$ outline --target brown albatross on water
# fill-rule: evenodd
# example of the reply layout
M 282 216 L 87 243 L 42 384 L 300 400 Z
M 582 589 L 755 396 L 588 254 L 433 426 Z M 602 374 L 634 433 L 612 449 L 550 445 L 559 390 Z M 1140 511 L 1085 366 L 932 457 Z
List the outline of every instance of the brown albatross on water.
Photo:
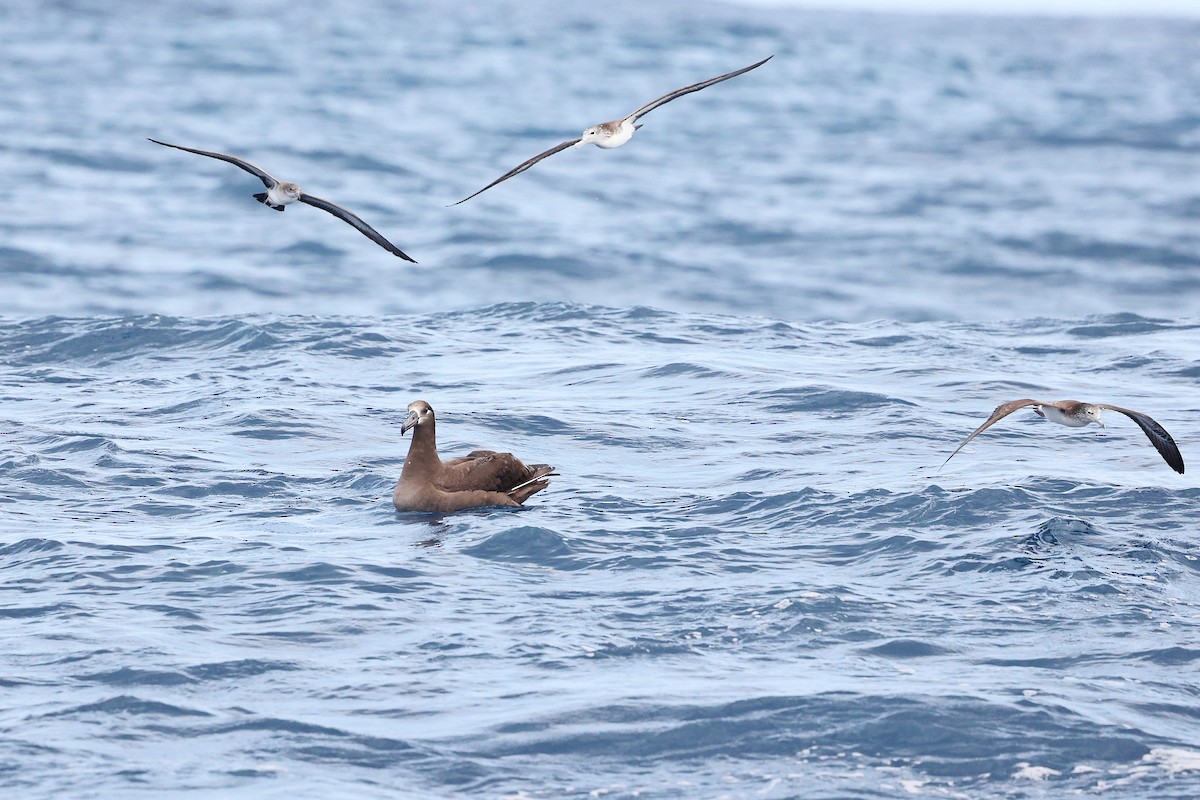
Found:
M 463 457 L 442 462 L 437 452 L 434 411 L 427 401 L 419 400 L 409 404 L 407 418 L 401 428 L 401 434 L 412 429 L 413 434 L 409 452 L 393 494 L 393 502 L 398 511 L 449 512 L 479 506 L 517 506 L 549 484 L 549 476 L 557 474 L 551 466 L 542 464 L 526 465 L 512 454 L 483 450 L 474 451 Z

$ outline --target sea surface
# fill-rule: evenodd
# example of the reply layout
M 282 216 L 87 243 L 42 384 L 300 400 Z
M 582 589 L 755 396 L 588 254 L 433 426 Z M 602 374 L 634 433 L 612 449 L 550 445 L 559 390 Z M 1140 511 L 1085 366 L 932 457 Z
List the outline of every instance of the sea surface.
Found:
M 0 790 L 4 798 L 510 798 L 1195 798 L 1200 792 L 1200 23 L 1194 20 L 907 16 L 668 1 L 558 2 L 11 2 L 0 5 Z M 444 455 L 487 446 L 557 466 L 561 475 L 520 509 L 480 509 L 447 516 L 396 513 L 389 497 L 409 445 L 399 428 L 412 399 L 435 406 Z M 1064 429 L 1022 410 L 944 459 L 1001 402 L 1020 397 L 1103 401 L 1147 412 L 1175 436 L 1191 471 L 1175 475 L 1129 419 L 1108 412 L 1106 428 Z M 447 208 L 530 156 L 674 89 L 775 55 L 760 69 L 656 109 L 626 147 L 564 151 L 463 205 Z M 278 215 L 253 201 L 260 182 L 228 164 L 151 144 L 145 137 L 239 155 L 359 214 L 420 263 L 399 261 L 336 218 L 299 204 Z

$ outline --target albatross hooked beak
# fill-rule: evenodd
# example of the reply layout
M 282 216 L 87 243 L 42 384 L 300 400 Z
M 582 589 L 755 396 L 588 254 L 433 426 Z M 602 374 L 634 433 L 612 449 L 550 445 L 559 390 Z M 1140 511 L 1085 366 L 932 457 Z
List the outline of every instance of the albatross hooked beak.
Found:
M 408 412 L 408 415 L 401 427 L 401 434 L 402 436 L 409 430 L 415 427 L 418 423 L 418 413 L 414 410 Z

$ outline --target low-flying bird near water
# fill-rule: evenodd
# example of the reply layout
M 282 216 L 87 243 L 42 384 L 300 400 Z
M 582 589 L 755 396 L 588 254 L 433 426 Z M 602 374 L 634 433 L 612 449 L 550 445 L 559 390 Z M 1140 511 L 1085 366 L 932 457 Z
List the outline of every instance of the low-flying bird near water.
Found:
M 257 166 L 235 156 L 176 145 L 149 138 L 153 143 L 228 162 L 257 177 L 262 181 L 268 191 L 252 195 L 255 199 L 271 208 L 282 212 L 289 203 L 298 202 L 315 207 L 327 212 L 351 225 L 374 242 L 395 255 L 412 263 L 416 262 L 355 214 L 329 201 L 304 193 L 297 184 L 280 181 Z
M 546 158 L 568 148 L 592 144 L 605 149 L 616 148 L 628 142 L 636 130 L 643 126 L 637 121 L 651 111 L 675 99 L 753 70 L 769 61 L 774 56 L 769 56 L 763 60 L 744 68 L 675 90 L 643 106 L 624 118 L 606 122 L 587 128 L 580 137 L 563 142 L 531 158 L 473 194 L 451 205 L 461 204 L 504 181 L 521 173 Z
M 994 410 L 990 417 L 963 441 L 949 456 L 943 466 L 967 444 L 983 431 L 1019 409 L 1032 406 L 1035 413 L 1047 420 L 1071 427 L 1082 427 L 1094 423 L 1106 428 L 1101 418 L 1101 410 L 1109 410 L 1123 414 L 1135 422 L 1171 468 L 1180 474 L 1184 474 L 1184 461 L 1175 441 L 1159 423 L 1144 413 L 1108 404 L 1092 404 L 1071 400 L 1048 402 L 1029 399 L 1020 399 L 1003 403 Z

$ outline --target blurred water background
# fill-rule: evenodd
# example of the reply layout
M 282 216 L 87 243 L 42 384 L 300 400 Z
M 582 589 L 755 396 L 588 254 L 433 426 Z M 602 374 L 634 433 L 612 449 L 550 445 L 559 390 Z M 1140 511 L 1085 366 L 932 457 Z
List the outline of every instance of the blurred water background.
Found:
M 982 436 L 938 472 L 945 455 L 1001 401 L 1023 397 L 1107 401 L 1151 413 L 1196 463 L 1200 352 L 1200 21 L 1173 19 L 898 15 L 686 2 L 363 2 L 15 3 L 0 6 L 0 432 L 0 632 L 0 789 L 6 797 L 388 798 L 1195 797 L 1199 792 L 1197 480 L 1172 473 L 1128 419 L 1072 432 L 1022 412 Z M 498 446 L 563 473 L 519 511 L 480 510 L 444 517 L 395 513 L 389 496 L 409 443 L 398 434 L 405 404 L 420 397 L 438 408 L 443 453 Z M 627 147 L 566 151 L 461 206 L 446 208 L 533 154 L 673 89 L 773 55 L 763 68 L 657 109 Z M 299 205 L 277 215 L 251 200 L 260 183 L 229 165 L 152 145 L 145 137 L 237 154 L 355 211 L 421 263 L 404 264 L 331 216 Z

